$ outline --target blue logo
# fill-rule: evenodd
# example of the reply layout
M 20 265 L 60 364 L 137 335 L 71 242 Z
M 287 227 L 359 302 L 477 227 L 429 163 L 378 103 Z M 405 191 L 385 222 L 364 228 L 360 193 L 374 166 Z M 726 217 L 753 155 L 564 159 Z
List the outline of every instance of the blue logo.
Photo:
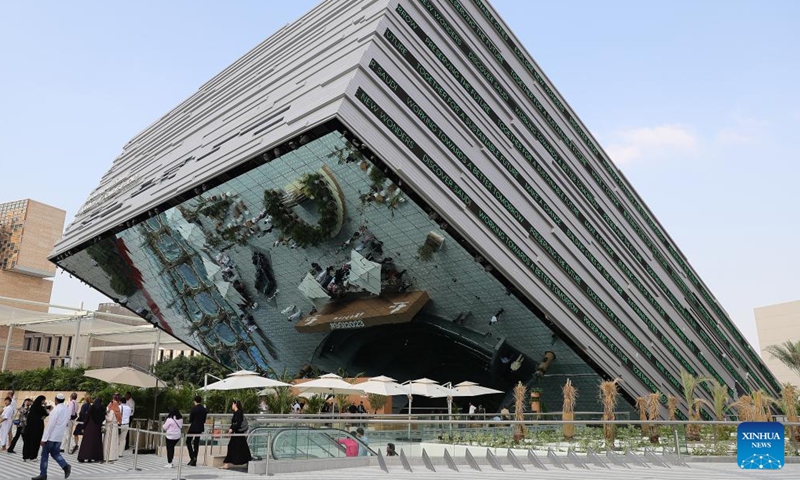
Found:
M 738 452 L 737 462 L 741 469 L 754 469 L 758 470 L 781 469 L 784 465 L 784 426 L 777 422 L 744 422 L 738 425 L 737 438 L 737 446 Z

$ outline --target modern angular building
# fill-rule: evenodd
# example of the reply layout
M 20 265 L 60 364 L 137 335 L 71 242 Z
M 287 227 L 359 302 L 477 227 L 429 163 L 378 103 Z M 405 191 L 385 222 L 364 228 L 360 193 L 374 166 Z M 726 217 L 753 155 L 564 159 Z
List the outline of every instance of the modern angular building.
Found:
M 56 274 L 56 267 L 46 259 L 60 236 L 65 222 L 66 211 L 29 199 L 0 203 L 0 297 L 46 304 L 50 302 L 53 284 L 51 278 Z M 2 361 L 2 370 L 20 371 L 39 367 L 56 366 L 55 349 L 44 345 L 35 351 L 29 348 L 24 328 L 2 326 L 0 330 L 0 357 Z M 47 311 L 45 306 L 0 299 L 0 304 L 15 308 L 38 311 Z
M 202 352 L 231 367 L 304 373 L 312 369 L 388 374 L 400 379 L 472 380 L 506 390 L 519 380 L 544 390 L 544 401 L 557 409 L 564 380 L 571 377 L 580 390 L 578 409 L 595 409 L 598 381 L 618 377 L 627 400 L 655 391 L 681 397 L 680 369 L 715 378 L 735 390 L 763 389 L 775 396 L 780 386 L 648 208 L 492 7 L 484 0 L 381 0 L 377 1 L 327 1 L 271 36 L 127 143 L 57 245 L 51 260 Z

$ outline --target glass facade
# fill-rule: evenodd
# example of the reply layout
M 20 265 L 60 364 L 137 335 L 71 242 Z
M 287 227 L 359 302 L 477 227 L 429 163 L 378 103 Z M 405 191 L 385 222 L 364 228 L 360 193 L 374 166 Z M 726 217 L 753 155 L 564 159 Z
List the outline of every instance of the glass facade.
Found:
M 342 366 L 351 373 L 395 375 L 402 379 L 427 376 L 445 381 L 473 380 L 507 390 L 516 382 L 553 382 L 546 390 L 556 396 L 567 372 L 582 387 L 593 389 L 599 378 L 595 371 L 565 343 L 455 237 L 433 212 L 384 169 L 382 162 L 335 126 L 301 136 L 300 141 L 270 152 L 270 161 L 237 175 L 127 229 L 96 242 L 62 261 L 66 268 L 199 351 L 232 368 L 295 373 L 301 375 L 314 369 L 335 371 Z M 535 370 L 547 350 L 557 355 L 545 379 L 536 380 Z M 589 398 L 584 408 L 593 408 L 596 400 Z

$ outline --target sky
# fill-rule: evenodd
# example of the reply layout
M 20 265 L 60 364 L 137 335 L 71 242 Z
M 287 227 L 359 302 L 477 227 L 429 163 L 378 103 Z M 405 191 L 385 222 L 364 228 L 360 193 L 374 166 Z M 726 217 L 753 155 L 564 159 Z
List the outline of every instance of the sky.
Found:
M 800 147 L 800 91 L 797 87 L 800 74 L 800 1 L 677 0 L 668 2 L 565 0 L 557 1 L 493 0 L 492 5 L 608 153 L 748 339 L 758 348 L 753 308 L 800 299 L 799 200 L 800 161 L 794 158 Z M 193 0 L 118 2 L 94 1 L 65 2 L 57 1 L 22 2 L 0 1 L 0 202 L 30 198 L 65 209 L 68 224 L 127 141 L 197 90 L 200 86 L 281 27 L 299 18 L 318 2 L 309 0 L 278 1 L 242 0 L 232 2 Z M 62 273 L 56 276 L 51 303 L 92 309 L 108 299 Z

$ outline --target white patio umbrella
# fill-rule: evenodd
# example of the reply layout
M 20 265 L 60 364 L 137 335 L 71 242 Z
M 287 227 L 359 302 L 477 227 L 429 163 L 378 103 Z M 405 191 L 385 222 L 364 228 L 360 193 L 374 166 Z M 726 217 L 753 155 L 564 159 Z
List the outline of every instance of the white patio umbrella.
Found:
M 151 374 L 129 366 L 113 368 L 95 369 L 86 371 L 84 376 L 101 380 L 109 383 L 113 383 L 145 388 L 160 387 L 165 387 L 166 383 L 155 376 Z
M 260 376 L 257 372 L 242 370 L 228 375 L 225 379 L 208 385 L 197 390 L 203 391 L 220 390 L 233 390 L 251 388 L 288 387 L 292 385 L 287 383 Z
M 320 393 L 333 395 L 348 394 L 360 394 L 365 392 L 359 385 L 349 384 L 338 375 L 330 373 L 320 376 L 319 378 L 295 385 L 300 393 Z M 333 415 L 333 408 L 330 413 Z
M 403 384 L 404 387 L 409 398 L 409 416 L 411 415 L 412 395 L 419 395 L 434 398 L 451 397 L 454 392 L 454 390 L 440 385 L 434 380 L 426 378 L 421 378 Z
M 408 396 L 408 390 L 396 382 L 393 378 L 385 376 L 371 377 L 367 382 L 366 381 L 357 385 L 365 391 L 363 392 L 387 396 L 403 395 Z
M 432 398 L 438 398 L 452 396 L 453 390 L 444 386 L 440 385 L 436 381 L 426 378 L 420 378 L 407 383 L 410 389 L 412 395 L 420 395 Z
M 475 382 L 465 381 L 456 385 L 451 389 L 453 393 L 447 397 L 448 407 L 448 414 L 452 414 L 452 397 L 471 397 L 491 394 L 504 393 L 502 391 L 482 386 L 481 386 Z M 444 385 L 449 385 L 449 383 Z
M 364 393 L 364 390 L 358 385 L 349 383 L 344 380 L 338 375 L 330 373 L 320 376 L 319 378 L 295 385 L 296 388 L 302 393 L 325 393 L 334 395 L 341 394 L 353 394 Z
M 330 298 L 327 292 L 316 280 L 310 273 L 307 273 L 302 282 L 298 286 L 298 288 L 305 298 L 312 302 L 315 307 L 320 311 Z
M 122 367 L 89 370 L 84 373 L 84 376 L 101 380 L 109 383 L 113 383 L 145 388 L 154 388 L 166 387 L 166 383 L 148 372 L 144 371 L 128 366 Z M 154 416 L 156 412 L 157 396 L 158 392 L 157 390 L 154 399 Z
M 475 382 L 465 381 L 454 386 L 455 393 L 451 396 L 458 397 L 468 397 L 485 395 L 490 394 L 505 393 L 502 391 L 482 386 Z
M 381 293 L 381 264 L 374 262 L 368 260 L 355 250 L 351 251 L 350 273 L 348 279 L 350 283 L 361 287 L 368 291 L 377 295 Z

